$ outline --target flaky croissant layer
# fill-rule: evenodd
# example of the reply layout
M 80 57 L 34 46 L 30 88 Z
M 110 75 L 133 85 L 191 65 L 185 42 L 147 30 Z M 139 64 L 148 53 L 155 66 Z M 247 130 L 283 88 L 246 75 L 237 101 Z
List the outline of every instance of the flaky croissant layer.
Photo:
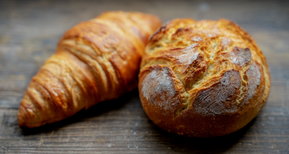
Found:
M 20 126 L 29 127 L 35 127 L 58 121 L 70 116 L 83 109 L 86 109 L 98 102 L 116 98 L 122 94 L 136 87 L 137 75 L 141 58 L 144 52 L 144 48 L 150 35 L 161 25 L 160 21 L 156 16 L 135 12 L 119 12 L 106 12 L 94 19 L 80 23 L 67 31 L 59 42 L 55 54 L 50 57 L 32 79 L 22 100 L 19 108 L 18 121 Z
M 270 80 L 268 68 L 265 58 L 261 51 L 249 35 L 237 25 L 230 21 L 222 19 L 217 21 L 208 21 L 210 20 L 197 21 L 190 19 L 175 19 L 159 29 L 152 37 L 147 45 L 139 76 L 139 91 L 142 105 L 149 118 L 160 127 L 168 131 L 187 136 L 202 137 L 208 137 L 225 135 L 233 132 L 243 127 L 251 121 L 257 114 L 263 106 L 269 94 L 270 84 Z

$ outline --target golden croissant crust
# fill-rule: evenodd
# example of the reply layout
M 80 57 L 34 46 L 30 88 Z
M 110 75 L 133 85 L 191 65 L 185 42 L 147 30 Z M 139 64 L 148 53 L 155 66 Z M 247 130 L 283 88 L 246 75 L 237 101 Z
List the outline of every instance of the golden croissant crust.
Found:
M 160 127 L 168 131 L 183 135 L 199 137 L 221 136 L 235 131 L 243 127 L 253 119 L 263 106 L 269 94 L 270 82 L 268 67 L 264 56 L 256 44 L 248 34 L 233 22 L 223 19 L 216 21 L 205 20 L 197 21 L 190 19 L 176 19 L 163 26 L 152 37 L 147 45 L 146 50 L 141 66 L 141 70 L 139 76 L 139 91 L 142 105 L 149 118 Z
M 56 53 L 50 57 L 32 79 L 22 100 L 19 108 L 18 121 L 20 126 L 31 127 L 35 127 L 58 121 L 70 116 L 83 109 L 86 109 L 98 102 L 116 98 L 122 94 L 136 87 L 137 76 L 141 57 L 144 52 L 144 48 L 149 36 L 160 26 L 160 20 L 156 17 L 151 15 L 135 12 L 106 12 L 94 19 L 80 23 L 67 31 L 59 42 Z

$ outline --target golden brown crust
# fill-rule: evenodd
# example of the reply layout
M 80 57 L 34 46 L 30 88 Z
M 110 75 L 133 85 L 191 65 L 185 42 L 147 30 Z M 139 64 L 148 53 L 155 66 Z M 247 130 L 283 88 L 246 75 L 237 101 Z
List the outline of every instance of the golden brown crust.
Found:
M 126 92 L 136 87 L 136 82 L 140 61 L 143 54 L 145 45 L 149 37 L 161 24 L 159 19 L 155 16 L 136 12 L 106 12 L 94 19 L 80 23 L 66 32 L 58 44 L 57 50 L 55 54 L 49 58 L 32 80 L 28 87 L 19 107 L 18 120 L 20 126 L 29 127 L 35 127 L 58 121 L 70 116 L 79 111 L 87 108 L 101 101 L 113 99 Z
M 146 52 L 143 59 L 139 76 L 139 91 L 142 105 L 149 118 L 160 127 L 168 131 L 182 135 L 198 137 L 206 137 L 226 135 L 235 131 L 243 127 L 253 119 L 263 106 L 269 94 L 270 80 L 268 68 L 265 57 L 250 36 L 238 26 L 232 22 L 224 19 L 216 21 L 205 20 L 199 21 L 195 21 L 191 19 L 175 19 L 162 27 L 152 36 L 146 48 Z

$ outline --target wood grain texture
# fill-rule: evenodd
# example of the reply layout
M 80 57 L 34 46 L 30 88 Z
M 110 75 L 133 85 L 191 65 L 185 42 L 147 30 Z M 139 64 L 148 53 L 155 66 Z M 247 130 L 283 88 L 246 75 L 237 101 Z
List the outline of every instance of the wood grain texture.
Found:
M 117 1 L 78 1 L 74 0 L 66 1 L 27 1 L 1 0 L 0 5 L 0 130 L 0 153 L 101 153 L 105 152 L 112 153 L 191 153 L 195 152 L 208 153 L 216 152 L 237 153 L 289 153 L 289 148 L 289 42 L 289 1 L 171 1 L 131 1 L 127 0 Z M 209 139 L 202 139 L 184 138 L 163 132 L 151 123 L 145 115 L 140 105 L 137 91 L 131 92 L 116 100 L 107 102 L 101 103 L 62 122 L 36 129 L 24 130 L 18 129 L 16 116 L 19 104 L 26 86 L 46 58 L 54 52 L 56 44 L 60 37 L 65 31 L 81 21 L 87 20 L 96 16 L 100 13 L 109 10 L 141 11 L 158 15 L 164 20 L 168 20 L 178 17 L 188 17 L 196 19 L 212 19 L 227 18 L 237 23 L 251 34 L 266 55 L 270 68 L 272 79 L 271 91 L 268 102 L 258 117 L 242 130 L 225 137 Z

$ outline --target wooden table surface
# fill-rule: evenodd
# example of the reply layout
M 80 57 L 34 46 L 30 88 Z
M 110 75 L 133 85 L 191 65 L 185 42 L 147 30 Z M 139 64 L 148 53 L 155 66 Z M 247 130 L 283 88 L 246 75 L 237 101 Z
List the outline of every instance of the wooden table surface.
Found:
M 120 1 L 78 1 L 74 0 L 64 1 L 6 1 L 0 0 L 0 153 L 93 153 L 97 152 L 128 153 L 175 153 L 182 152 L 186 153 L 201 152 L 209 153 L 216 152 L 241 153 L 289 153 L 289 39 L 289 1 L 175 1 L 153 1 L 149 0 L 137 1 L 124 0 Z M 158 15 L 164 21 L 179 17 L 190 17 L 196 19 L 212 19 L 227 18 L 234 21 L 249 32 L 257 42 L 267 57 L 271 72 L 272 84 L 269 100 L 259 116 L 243 129 L 229 136 L 210 139 L 203 139 L 187 138 L 169 134 L 159 129 L 150 122 L 145 115 L 140 105 L 137 91 L 130 92 L 117 100 L 101 103 L 86 111 L 81 112 L 71 118 L 56 124 L 36 129 L 22 130 L 18 127 L 16 117 L 18 106 L 28 82 L 49 55 L 53 53 L 58 40 L 63 33 L 72 26 L 82 21 L 95 17 L 100 13 L 109 10 L 142 11 Z

